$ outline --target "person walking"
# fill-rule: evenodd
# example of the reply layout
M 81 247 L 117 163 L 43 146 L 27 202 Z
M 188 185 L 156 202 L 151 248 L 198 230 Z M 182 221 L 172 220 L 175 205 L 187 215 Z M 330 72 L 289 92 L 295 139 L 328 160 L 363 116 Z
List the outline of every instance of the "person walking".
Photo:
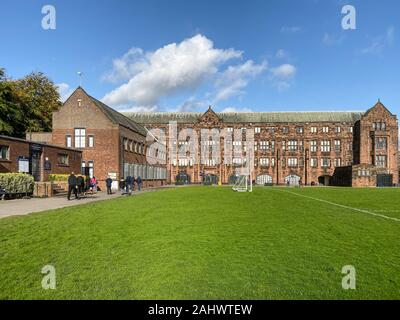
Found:
M 122 177 L 121 176 L 120 183 L 120 187 L 119 185 L 121 193 L 124 194 L 125 186 L 125 179 Z
M 112 194 L 111 186 L 112 188 L 112 182 L 113 182 L 111 178 L 109 177 L 108 176 L 106 180 L 107 194 L 110 195 Z
M 75 196 L 75 199 L 78 199 L 77 190 L 77 179 L 73 171 L 70 176 L 68 178 L 68 194 L 67 199 L 70 200 L 71 194 L 73 192 Z
M 138 187 L 138 191 L 141 191 L 142 185 L 142 180 L 140 176 L 138 176 L 136 180 Z
M 129 196 L 130 192 L 130 189 L 132 177 L 128 175 L 125 180 L 125 186 L 126 194 L 128 194 Z
M 92 192 L 97 192 L 97 181 L 96 177 L 92 176 L 94 177 L 90 179 L 91 189 L 92 187 Z
M 79 175 L 77 178 L 78 194 L 79 195 L 84 194 L 85 183 L 84 180 L 83 176 Z
M 133 176 L 131 177 L 130 186 L 131 192 L 134 192 L 135 188 L 135 177 Z

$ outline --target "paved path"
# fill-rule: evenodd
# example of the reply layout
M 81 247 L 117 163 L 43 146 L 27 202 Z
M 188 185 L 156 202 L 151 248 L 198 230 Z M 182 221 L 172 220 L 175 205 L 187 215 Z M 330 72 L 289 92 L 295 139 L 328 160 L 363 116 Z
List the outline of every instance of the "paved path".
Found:
M 6 217 L 20 215 L 25 215 L 31 213 L 38 212 L 55 209 L 72 206 L 95 202 L 98 201 L 116 198 L 121 196 L 121 193 L 119 192 L 112 195 L 108 195 L 104 192 L 98 192 L 97 194 L 76 200 L 72 197 L 70 201 L 63 197 L 43 198 L 21 199 L 12 200 L 0 201 L 0 219 Z
M 121 197 L 121 192 L 117 192 L 111 195 L 108 195 L 104 192 L 99 192 L 95 195 L 91 196 L 90 195 L 86 198 L 82 198 L 76 201 L 72 195 L 71 199 L 74 199 L 69 201 L 64 197 L 42 198 L 23 199 L 0 201 L 0 219 L 11 216 L 26 215 L 32 213 L 79 205 Z M 176 186 L 170 185 L 159 187 L 147 188 L 139 192 L 135 191 L 133 196 L 149 192 L 153 192 L 160 189 L 176 188 Z

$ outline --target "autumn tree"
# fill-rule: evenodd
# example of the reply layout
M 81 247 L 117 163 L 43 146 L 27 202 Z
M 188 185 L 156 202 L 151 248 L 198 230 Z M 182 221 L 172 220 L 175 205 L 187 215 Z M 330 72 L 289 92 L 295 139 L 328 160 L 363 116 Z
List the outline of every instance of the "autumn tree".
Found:
M 26 132 L 47 132 L 52 130 L 52 113 L 57 110 L 61 106 L 60 97 L 56 85 L 41 72 L 35 72 L 28 75 L 21 79 L 15 80 L 7 79 L 4 69 L 0 69 L 0 134 L 11 135 L 17 137 L 24 137 Z

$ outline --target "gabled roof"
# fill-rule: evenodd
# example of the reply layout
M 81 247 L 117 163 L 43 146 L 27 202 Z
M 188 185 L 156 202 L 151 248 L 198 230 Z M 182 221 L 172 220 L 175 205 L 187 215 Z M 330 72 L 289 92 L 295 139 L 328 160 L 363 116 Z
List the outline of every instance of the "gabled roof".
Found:
M 114 123 L 122 126 L 132 130 L 145 136 L 147 135 L 147 129 L 142 126 L 141 124 L 137 123 L 123 114 L 113 109 L 102 102 L 91 96 L 81 87 L 79 87 L 75 90 L 82 90 L 101 111 Z
M 380 106 L 385 110 L 392 116 L 394 115 L 385 107 L 385 106 L 380 100 L 380 98 L 377 103 L 374 106 L 367 110 L 365 114 L 364 115 L 366 116 L 372 111 L 376 108 Z
M 244 113 L 225 112 L 216 114 L 224 123 L 285 123 L 298 122 L 302 123 L 315 122 L 348 122 L 353 123 L 361 119 L 363 112 L 248 112 Z M 136 122 L 144 125 L 149 124 L 166 124 L 170 121 L 175 121 L 178 123 L 194 123 L 200 120 L 203 114 L 204 113 L 192 112 L 155 112 L 153 113 L 143 112 L 141 113 L 123 113 L 128 117 Z
M 102 102 L 90 96 L 89 96 L 91 99 L 96 105 L 98 107 L 104 112 L 109 119 L 115 123 L 139 133 L 145 136 L 147 135 L 147 130 L 141 125 L 119 112 L 113 109 Z

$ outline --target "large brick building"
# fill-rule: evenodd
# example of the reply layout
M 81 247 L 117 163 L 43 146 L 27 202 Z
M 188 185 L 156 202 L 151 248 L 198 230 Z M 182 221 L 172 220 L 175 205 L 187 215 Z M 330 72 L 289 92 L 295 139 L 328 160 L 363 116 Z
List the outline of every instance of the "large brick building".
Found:
M 171 121 L 176 123 L 178 132 L 183 129 L 193 129 L 200 138 L 202 129 L 213 129 L 233 131 L 240 130 L 244 133 L 248 130 L 254 130 L 254 150 L 255 158 L 253 180 L 260 184 L 296 184 L 300 181 L 305 185 L 321 184 L 325 185 L 374 186 L 378 185 L 387 186 L 397 184 L 399 180 L 398 161 L 398 119 L 380 102 L 366 112 L 312 112 L 270 113 L 266 112 L 250 113 L 216 113 L 210 108 L 204 113 L 130 113 L 125 115 L 148 129 L 162 129 L 170 139 L 169 125 Z M 167 157 L 168 182 L 174 183 L 177 176 L 185 175 L 192 183 L 201 183 L 205 177 L 210 177 L 221 183 L 229 183 L 235 177 L 235 168 L 242 165 L 244 159 L 234 159 L 234 164 L 224 164 L 224 142 L 222 136 L 219 141 L 213 142 L 220 146 L 220 163 L 192 161 L 185 156 L 181 158 L 175 155 Z M 188 141 L 184 136 L 177 144 L 181 145 Z M 200 141 L 197 150 L 201 150 L 202 144 L 209 142 Z
M 148 132 L 142 125 L 138 124 L 96 99 L 87 94 L 80 86 L 72 94 L 58 111 L 53 113 L 53 124 L 52 133 L 48 134 L 42 133 L 28 134 L 26 138 L 69 148 L 72 147 L 83 152 L 80 171 L 85 172 L 92 176 L 96 176 L 101 188 L 105 188 L 105 179 L 110 176 L 114 181 L 114 188 L 118 188 L 118 181 L 129 175 L 143 178 L 143 187 L 164 185 L 166 174 L 165 165 L 150 165 L 146 156 L 147 148 L 146 138 Z M 160 152 L 156 157 L 164 157 Z

